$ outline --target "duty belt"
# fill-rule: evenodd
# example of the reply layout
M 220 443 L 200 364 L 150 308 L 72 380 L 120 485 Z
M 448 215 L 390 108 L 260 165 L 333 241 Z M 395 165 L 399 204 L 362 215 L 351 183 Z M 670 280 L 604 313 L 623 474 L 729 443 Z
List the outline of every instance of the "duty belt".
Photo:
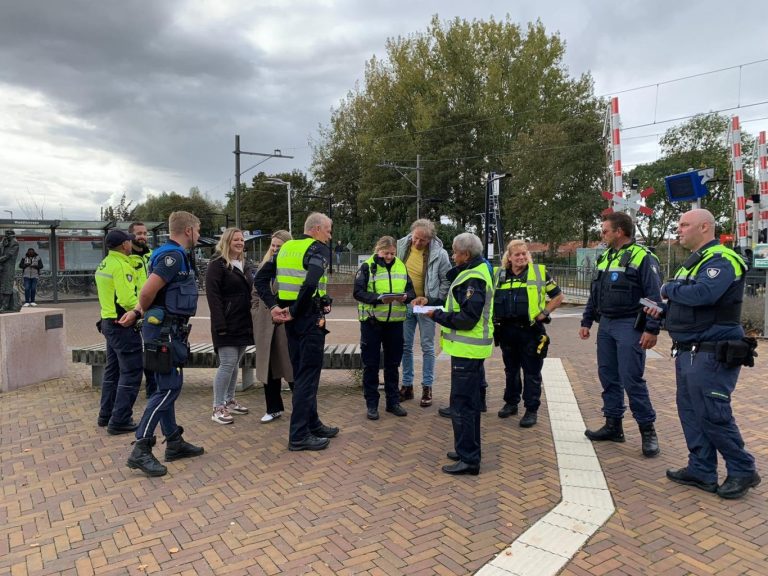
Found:
M 718 342 L 702 342 L 684 343 L 673 341 L 671 352 L 671 356 L 674 358 L 681 352 L 691 352 L 692 359 L 698 352 L 707 352 L 712 353 L 716 352 Z

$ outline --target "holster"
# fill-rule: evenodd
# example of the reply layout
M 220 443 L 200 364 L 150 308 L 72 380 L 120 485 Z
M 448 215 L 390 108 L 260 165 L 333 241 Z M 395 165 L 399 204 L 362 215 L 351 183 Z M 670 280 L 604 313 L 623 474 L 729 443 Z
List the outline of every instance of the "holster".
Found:
M 171 372 L 173 368 L 171 345 L 170 341 L 166 342 L 159 340 L 154 340 L 144 343 L 144 352 L 143 357 L 144 365 L 144 369 L 153 372 L 161 374 L 167 374 Z
M 741 366 L 754 367 L 754 359 L 757 355 L 757 340 L 752 337 L 744 337 L 739 340 L 718 341 L 716 347 L 716 358 L 720 362 L 731 368 Z

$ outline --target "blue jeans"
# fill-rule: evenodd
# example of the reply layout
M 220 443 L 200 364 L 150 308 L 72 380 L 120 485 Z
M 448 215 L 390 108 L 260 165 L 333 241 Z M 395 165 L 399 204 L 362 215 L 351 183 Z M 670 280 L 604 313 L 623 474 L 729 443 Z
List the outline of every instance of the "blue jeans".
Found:
M 36 289 L 38 281 L 37 277 L 32 278 L 24 277 L 23 280 L 24 291 L 25 299 L 25 303 L 31 303 L 35 302 L 36 293 Z
M 635 318 L 624 318 L 612 319 L 605 317 L 600 320 L 597 338 L 598 375 L 603 389 L 603 411 L 606 418 L 622 418 L 626 409 L 624 402 L 624 393 L 626 392 L 633 416 L 640 425 L 655 422 L 656 415 L 651 403 L 644 375 L 646 353 L 639 344 L 642 333 L 634 328 Z
M 423 358 L 422 386 L 431 387 L 434 381 L 435 351 L 434 341 L 435 335 L 435 321 L 423 314 L 413 314 L 412 309 L 408 307 L 404 324 L 404 342 L 402 362 L 402 382 L 404 387 L 412 387 L 414 383 L 414 368 L 413 351 L 416 327 L 418 323 L 420 338 L 420 342 Z
M 220 365 L 214 378 L 213 387 L 214 397 L 213 408 L 225 404 L 234 398 L 239 366 L 247 346 L 220 346 L 218 350 L 219 361 Z

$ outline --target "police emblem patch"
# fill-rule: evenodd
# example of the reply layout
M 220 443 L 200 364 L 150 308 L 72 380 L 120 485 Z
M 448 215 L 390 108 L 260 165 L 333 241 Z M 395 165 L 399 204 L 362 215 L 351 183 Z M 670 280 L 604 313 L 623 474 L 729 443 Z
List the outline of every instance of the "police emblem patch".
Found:
M 133 276 L 131 274 L 127 274 L 126 277 L 129 283 L 133 281 Z
M 468 287 L 466 290 L 465 295 L 465 299 L 467 300 L 471 299 L 471 298 L 475 292 L 475 288 L 473 287 Z
M 618 272 L 612 272 L 610 276 L 610 280 L 613 282 L 617 281 L 619 276 Z
M 170 256 L 166 256 L 164 259 L 164 263 L 166 267 L 171 267 L 176 263 L 176 259 L 174 257 Z
M 720 273 L 722 271 L 718 268 L 707 268 L 706 270 L 706 274 L 708 278 L 713 279 L 717 277 Z

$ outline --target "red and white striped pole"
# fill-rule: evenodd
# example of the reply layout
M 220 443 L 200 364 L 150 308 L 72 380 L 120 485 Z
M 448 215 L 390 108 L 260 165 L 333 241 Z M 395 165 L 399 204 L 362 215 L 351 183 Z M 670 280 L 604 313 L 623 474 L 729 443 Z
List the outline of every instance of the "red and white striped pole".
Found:
M 746 249 L 748 245 L 748 227 L 746 219 L 746 199 L 744 194 L 743 171 L 743 167 L 741 146 L 740 127 L 738 116 L 733 116 L 731 123 L 732 165 L 733 169 L 734 189 L 736 212 L 736 230 L 737 240 L 736 244 L 743 249 Z
M 768 147 L 766 143 L 766 131 L 760 131 L 758 139 L 758 176 L 760 199 L 759 230 L 768 227 Z M 757 216 L 753 214 L 753 220 Z
M 612 144 L 611 152 L 612 168 L 613 193 L 619 198 L 623 197 L 623 184 L 621 158 L 620 133 L 619 101 L 617 97 L 611 98 L 611 112 L 610 121 Z

